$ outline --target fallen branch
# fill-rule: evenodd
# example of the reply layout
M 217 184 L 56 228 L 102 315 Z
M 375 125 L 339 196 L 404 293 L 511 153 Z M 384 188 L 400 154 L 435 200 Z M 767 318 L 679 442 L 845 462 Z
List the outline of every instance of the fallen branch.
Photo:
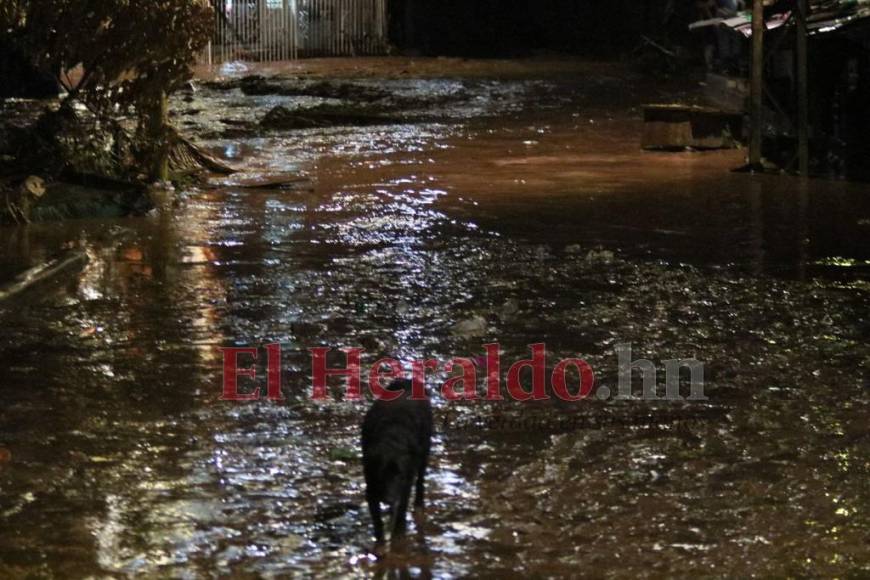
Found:
M 0 287 L 0 303 L 1 303 L 41 282 L 45 281 L 54 277 L 73 267 L 82 266 L 88 262 L 88 255 L 83 250 L 73 250 L 63 255 L 45 262 L 24 272 L 15 278 L 12 282 Z
M 177 132 L 174 132 L 173 139 L 175 142 L 170 152 L 170 161 L 173 169 L 180 170 L 191 170 L 200 168 L 204 168 L 215 173 L 226 175 L 237 173 L 237 170 L 221 162 L 203 151 L 189 140 Z

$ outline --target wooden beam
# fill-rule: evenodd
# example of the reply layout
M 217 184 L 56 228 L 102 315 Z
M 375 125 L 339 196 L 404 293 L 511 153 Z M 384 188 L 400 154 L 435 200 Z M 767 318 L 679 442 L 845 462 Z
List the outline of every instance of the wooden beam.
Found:
M 761 167 L 762 154 L 763 96 L 764 61 L 764 31 L 763 0 L 754 0 L 752 16 L 752 68 L 750 110 L 751 133 L 749 155 L 749 164 L 751 168 L 756 169 Z
M 808 86 L 808 58 L 807 35 L 807 20 L 808 13 L 807 0 L 797 0 L 798 11 L 797 18 L 796 37 L 798 112 L 798 149 L 799 171 L 802 176 L 807 176 L 809 171 L 809 109 Z

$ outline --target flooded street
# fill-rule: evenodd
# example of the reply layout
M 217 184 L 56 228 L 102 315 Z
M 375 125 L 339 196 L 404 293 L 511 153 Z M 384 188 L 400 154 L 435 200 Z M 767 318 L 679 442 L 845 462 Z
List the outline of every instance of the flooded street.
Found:
M 287 576 L 410 577 L 864 577 L 870 573 L 870 197 L 866 184 L 735 173 L 745 151 L 654 153 L 639 149 L 643 103 L 697 98 L 697 83 L 649 79 L 621 65 L 577 62 L 335 59 L 253 70 L 225 68 L 173 101 L 176 126 L 241 173 L 185 190 L 146 217 L 0 227 L 2 282 L 67 247 L 83 248 L 90 260 L 83 269 L 0 305 L 0 577 L 283 577 Z M 595 370 L 597 386 L 617 390 L 617 344 L 631 344 L 633 358 L 654 360 L 664 387 L 664 360 L 696 358 L 705 364 L 705 401 L 656 402 L 596 396 L 578 403 L 448 402 L 434 395 L 436 430 L 425 518 L 416 521 L 404 549 L 375 558 L 360 466 L 359 427 L 367 402 L 311 402 L 311 347 L 363 347 L 365 368 L 385 355 L 406 361 L 483 355 L 486 342 L 500 342 L 504 362 L 530 358 L 529 344 L 546 342 L 551 366 L 564 357 L 583 357 Z M 282 344 L 284 402 L 221 402 L 223 347 Z M 293 128 L 263 120 L 277 105 L 296 115 Z M 259 379 L 265 385 L 265 351 L 261 351 Z

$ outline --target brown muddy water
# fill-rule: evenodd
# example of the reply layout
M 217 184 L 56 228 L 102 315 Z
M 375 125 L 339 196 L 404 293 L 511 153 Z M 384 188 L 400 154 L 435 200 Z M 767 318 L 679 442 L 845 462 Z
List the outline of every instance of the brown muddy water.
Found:
M 225 78 L 173 103 L 178 125 L 243 173 L 205 188 L 179 191 L 179 200 L 144 218 L 75 221 L 1 230 L 3 279 L 67 246 L 83 247 L 91 258 L 86 268 L 0 307 L 0 531 L 0 577 L 566 577 L 867 577 L 870 573 L 870 193 L 865 185 L 732 173 L 743 152 L 646 153 L 639 150 L 641 103 L 693 97 L 697 85 L 647 80 L 616 64 L 395 60 L 313 61 L 255 73 L 282 74 L 281 94 L 244 95 L 236 80 L 253 71 L 223 70 Z M 382 355 L 411 359 L 478 355 L 489 340 L 501 343 L 505 360 L 526 356 L 531 343 L 546 342 L 552 363 L 567 356 L 582 356 L 595 368 L 598 385 L 616 388 L 616 344 L 631 343 L 635 359 L 695 358 L 705 363 L 706 402 L 651 402 L 594 398 L 574 404 L 448 403 L 435 395 L 437 428 L 425 518 L 418 519 L 405 545 L 375 559 L 359 464 L 358 431 L 365 403 L 309 401 L 309 346 L 363 346 L 369 365 Z M 221 402 L 221 346 L 282 343 L 286 402 Z M 275 104 L 292 110 L 330 106 L 383 119 L 283 131 L 257 124 Z M 290 173 L 311 180 L 288 188 L 246 188 Z

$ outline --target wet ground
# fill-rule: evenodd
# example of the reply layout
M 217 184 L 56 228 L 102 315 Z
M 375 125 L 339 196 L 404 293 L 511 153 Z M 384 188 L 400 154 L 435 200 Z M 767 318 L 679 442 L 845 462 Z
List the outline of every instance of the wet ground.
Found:
M 4 279 L 69 245 L 86 248 L 91 260 L 82 272 L 42 286 L 39 293 L 0 305 L 0 390 L 0 576 L 308 576 L 514 577 L 815 576 L 864 577 L 870 573 L 870 307 L 870 193 L 865 185 L 732 173 L 744 152 L 647 153 L 639 150 L 641 103 L 696 97 L 691 81 L 659 83 L 613 63 L 316 60 L 272 70 L 224 70 L 220 80 L 174 102 L 178 125 L 243 174 L 180 193 L 180 200 L 145 218 L 87 220 L 0 230 Z M 379 560 L 373 556 L 356 443 L 364 402 L 311 403 L 309 346 L 363 346 L 367 364 L 386 354 L 408 360 L 482 354 L 482 343 L 498 340 L 507 362 L 527 356 L 529 343 L 546 342 L 551 363 L 580 355 L 595 368 L 598 385 L 616 391 L 616 345 L 630 343 L 634 359 L 697 358 L 705 363 L 705 401 L 653 402 L 596 397 L 579 403 L 449 403 L 435 396 L 437 424 L 428 508 L 404 547 Z M 221 346 L 282 343 L 285 402 L 221 402 Z M 309 128 L 278 129 L 261 121 L 278 104 L 290 112 L 327 107 L 364 114 L 366 122 L 321 123 Z M 281 94 L 245 95 L 237 80 L 251 73 L 280 75 Z M 283 188 L 244 187 L 288 179 L 305 177 Z

